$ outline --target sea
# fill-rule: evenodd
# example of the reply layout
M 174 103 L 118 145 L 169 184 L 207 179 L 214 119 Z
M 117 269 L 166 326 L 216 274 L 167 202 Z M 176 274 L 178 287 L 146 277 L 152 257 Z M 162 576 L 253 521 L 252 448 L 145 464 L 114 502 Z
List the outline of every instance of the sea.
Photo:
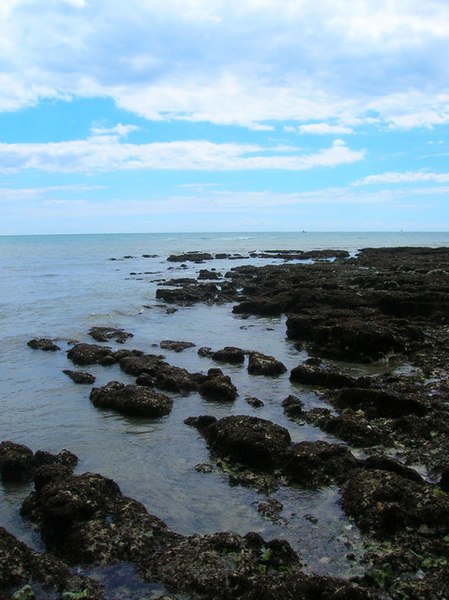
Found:
M 363 550 L 358 532 L 341 511 L 337 487 L 313 490 L 281 486 L 270 497 L 245 486 L 231 486 L 226 472 L 216 466 L 201 435 L 183 422 L 188 417 L 210 413 L 218 418 L 232 414 L 247 414 L 269 419 L 288 428 L 293 440 L 336 440 L 311 425 L 289 421 L 283 413 L 281 401 L 290 394 L 298 395 L 308 408 L 324 405 L 316 391 L 289 382 L 288 374 L 275 378 L 249 375 L 245 366 L 214 364 L 212 360 L 198 355 L 198 347 L 207 346 L 215 350 L 230 345 L 273 355 L 291 369 L 308 358 L 286 339 L 285 317 L 258 318 L 232 314 L 232 305 L 209 306 L 200 304 L 171 311 L 156 298 L 156 291 L 166 278 L 197 277 L 200 268 L 214 269 L 223 274 L 241 264 L 263 265 L 282 262 L 275 259 L 249 258 L 250 253 L 272 250 L 346 249 L 355 255 L 363 247 L 418 246 L 449 246 L 449 233 L 312 233 L 238 233 L 184 233 L 22 236 L 0 236 L 1 293 L 0 298 L 0 369 L 1 393 L 0 438 L 54 453 L 67 449 L 79 456 L 76 472 L 96 472 L 116 480 L 124 494 L 137 499 L 175 531 L 186 534 L 232 531 L 241 534 L 256 530 L 267 539 L 278 537 L 288 540 L 304 559 L 306 571 L 347 577 L 354 574 L 347 554 L 357 557 Z M 94 326 L 118 327 L 134 334 L 125 345 L 109 344 L 115 348 L 133 348 L 156 354 L 164 354 L 168 362 L 195 372 L 206 372 L 210 367 L 220 366 L 238 388 L 239 396 L 234 403 L 209 402 L 194 392 L 189 395 L 174 394 L 173 411 L 161 419 L 132 418 L 94 407 L 89 400 L 90 386 L 74 384 L 62 370 L 75 368 L 65 354 L 75 341 L 95 343 L 87 332 Z M 38 533 L 20 515 L 20 504 L 32 489 L 32 485 L 0 484 L 0 525 L 34 548 L 43 549 Z M 169 262 L 168 256 L 189 251 L 237 254 L 244 256 L 239 260 L 215 259 L 202 264 Z M 113 380 L 134 384 L 134 379 L 121 372 L 117 365 L 103 367 L 98 365 L 85 368 L 96 377 L 95 387 Z M 62 348 L 57 352 L 44 352 L 27 347 L 28 340 L 49 336 Z M 162 340 L 189 341 L 196 345 L 181 352 L 162 350 L 159 345 Z M 266 518 L 263 507 L 270 498 L 279 501 L 283 508 L 275 518 Z M 245 399 L 252 396 L 263 400 L 264 406 L 254 409 Z M 382 364 L 369 367 L 373 371 L 387 368 Z M 356 374 L 368 367 L 351 366 Z

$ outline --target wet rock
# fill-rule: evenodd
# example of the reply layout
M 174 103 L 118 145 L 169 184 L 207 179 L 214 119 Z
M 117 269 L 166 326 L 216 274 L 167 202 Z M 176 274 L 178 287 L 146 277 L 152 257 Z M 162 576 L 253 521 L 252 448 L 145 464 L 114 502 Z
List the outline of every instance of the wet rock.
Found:
M 0 472 L 2 481 L 9 482 L 23 482 L 31 479 L 33 475 L 35 464 L 34 459 L 34 455 L 31 449 L 23 445 L 15 443 L 11 441 L 4 441 L 0 443 Z
M 237 389 L 230 379 L 230 377 L 225 375 L 219 370 L 210 369 L 207 376 L 199 383 L 199 393 L 207 399 L 221 401 L 234 401 L 238 395 Z
M 372 469 L 392 472 L 406 479 L 408 479 L 417 483 L 425 483 L 425 481 L 418 472 L 408 467 L 389 457 L 381 455 L 371 455 L 364 460 L 363 467 L 367 469 Z
M 212 255 L 206 252 L 192 251 L 193 252 L 188 252 L 176 255 L 171 255 L 166 259 L 171 262 L 201 262 L 214 259 Z
M 330 397 L 330 402 L 335 406 L 341 409 L 348 408 L 355 410 L 363 410 L 364 414 L 369 418 L 381 417 L 396 418 L 409 414 L 414 414 L 420 416 L 424 416 L 428 409 L 425 403 L 418 398 L 403 396 L 394 393 L 390 393 L 380 390 L 368 388 L 345 388 Z
M 148 417 L 160 417 L 169 414 L 171 410 L 173 402 L 168 396 L 157 393 L 150 389 L 145 387 L 134 385 L 126 385 L 119 382 L 113 381 L 100 388 L 93 388 L 90 394 L 90 399 L 95 406 L 108 409 L 112 409 L 129 416 Z
M 255 397 L 249 397 L 245 398 L 245 400 L 249 405 L 255 408 L 258 408 L 264 406 L 264 402 L 261 400 Z
M 210 347 L 209 347 L 203 346 L 205 347 L 200 347 L 198 350 L 198 355 L 202 357 L 208 357 L 208 358 L 212 357 L 213 353 L 214 353 Z
M 371 423 L 361 415 L 347 413 L 340 415 L 332 415 L 328 409 L 318 408 L 314 408 L 303 415 L 307 422 L 312 423 L 327 432 L 356 447 L 368 447 L 383 443 L 388 444 L 390 440 L 390 436 L 384 431 L 380 429 Z
M 75 574 L 64 563 L 48 553 L 39 553 L 33 550 L 10 534 L 4 528 L 0 528 L 0 595 L 1 599 L 11 598 L 15 599 L 36 598 L 61 598 L 70 593 L 70 597 L 89 598 L 89 600 L 101 600 L 105 598 L 99 584 L 91 579 Z
M 304 405 L 300 399 L 293 395 L 289 395 L 288 397 L 283 400 L 282 405 L 285 413 L 289 418 L 293 419 L 297 417 L 303 417 Z
M 184 350 L 195 346 L 195 344 L 191 342 L 183 341 L 164 340 L 160 342 L 160 347 L 163 349 L 171 350 L 176 352 L 180 352 Z
M 206 438 L 213 450 L 221 455 L 230 456 L 236 461 L 249 466 L 269 470 L 280 464 L 290 444 L 290 436 L 288 430 L 267 420 L 251 416 L 228 416 L 215 422 L 207 429 Z
M 332 359 L 368 363 L 382 359 L 391 352 L 404 352 L 406 348 L 406 341 L 401 331 L 391 321 L 372 312 L 354 311 L 338 309 L 329 310 L 323 308 L 319 311 L 304 311 L 300 314 L 291 314 L 287 320 L 287 337 L 292 340 L 302 340 L 310 343 L 311 351 L 321 356 Z
M 72 379 L 75 383 L 80 384 L 94 384 L 96 377 L 91 374 L 87 372 L 83 371 L 75 371 L 66 369 L 62 372 Z
M 446 535 L 449 531 L 449 496 L 439 489 L 430 485 L 416 482 L 391 471 L 356 469 L 351 474 L 349 479 L 342 489 L 342 504 L 345 511 L 349 516 L 353 517 L 362 531 L 378 535 L 394 535 L 408 528 L 418 531 L 426 530 L 429 534 L 438 535 Z
M 222 278 L 221 274 L 215 271 L 211 270 L 201 269 L 199 273 L 198 278 L 200 280 L 218 280 Z
M 133 334 L 125 331 L 123 329 L 111 327 L 92 327 L 88 333 L 92 337 L 97 341 L 102 342 L 106 342 L 112 339 L 119 343 L 124 343 L 131 337 L 133 337 Z
M 216 361 L 224 362 L 234 364 L 242 364 L 245 359 L 245 355 L 242 349 L 235 347 L 227 346 L 222 349 L 217 351 L 212 354 L 212 359 Z
M 130 375 L 137 376 L 144 374 L 155 376 L 163 363 L 163 358 L 159 355 L 145 354 L 140 356 L 124 356 L 119 362 L 121 370 Z
M 264 502 L 260 502 L 256 503 L 256 508 L 259 513 L 265 517 L 275 522 L 280 521 L 280 515 L 283 509 L 283 504 L 275 498 L 271 498 Z
M 61 477 L 61 473 L 55 473 L 55 477 L 51 478 L 28 496 L 22 506 L 22 514 L 39 526 L 41 534 L 49 550 L 63 558 L 70 564 L 88 563 L 105 564 L 118 559 L 126 560 L 139 557 L 141 553 L 151 554 L 157 545 L 158 538 L 168 534 L 168 528 L 158 519 L 148 514 L 142 505 L 122 495 L 119 486 L 112 480 L 96 474 L 86 473 L 82 475 Z
M 66 353 L 68 357 L 74 364 L 79 365 L 101 364 L 104 359 L 109 359 L 115 362 L 114 354 L 111 348 L 92 344 L 81 343 L 77 344 Z
M 337 483 L 341 483 L 347 479 L 351 470 L 360 464 L 346 446 L 320 441 L 315 442 L 303 442 L 292 444 L 282 468 L 291 482 L 303 485 L 315 487 Z
M 185 393 L 197 390 L 198 386 L 197 376 L 188 372 L 187 370 L 182 368 L 173 366 L 166 363 L 162 362 L 157 369 L 154 379 L 154 385 L 160 389 L 166 391 Z
M 19 483 L 29 481 L 34 477 L 36 470 L 43 465 L 63 465 L 71 470 L 77 463 L 77 457 L 65 449 L 56 455 L 43 451 L 37 451 L 34 455 L 31 449 L 26 446 L 10 441 L 4 441 L 0 443 L 0 474 L 3 481 Z
M 353 387 L 360 384 L 357 379 L 343 373 L 337 370 L 325 369 L 310 365 L 300 365 L 291 370 L 290 379 L 293 382 L 313 386 L 317 385 L 327 388 L 344 388 Z
M 184 423 L 188 425 L 196 428 L 199 430 L 205 430 L 211 425 L 217 421 L 216 417 L 208 415 L 203 415 L 195 417 L 189 417 L 184 420 Z
M 57 351 L 61 348 L 55 344 L 54 341 L 48 338 L 40 338 L 38 339 L 33 339 L 27 342 L 27 344 L 30 348 L 37 349 L 45 351 Z
M 271 356 L 263 354 L 259 352 L 251 352 L 249 356 L 248 371 L 251 374 L 255 375 L 276 376 L 286 372 L 287 369 L 283 363 Z
M 195 283 L 187 284 L 175 289 L 169 288 L 159 288 L 156 292 L 156 298 L 164 301 L 168 303 L 174 303 L 183 306 L 187 306 L 201 302 L 209 302 L 218 299 L 220 289 L 213 283 L 198 283 L 194 279 Z

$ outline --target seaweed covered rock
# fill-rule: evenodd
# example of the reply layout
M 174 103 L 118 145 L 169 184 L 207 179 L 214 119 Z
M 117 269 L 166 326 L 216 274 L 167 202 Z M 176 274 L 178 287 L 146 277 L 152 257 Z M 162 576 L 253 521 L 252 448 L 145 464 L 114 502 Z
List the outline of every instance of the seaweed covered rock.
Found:
M 306 421 L 315 425 L 324 431 L 333 435 L 355 447 L 368 447 L 383 443 L 388 444 L 390 437 L 387 432 L 374 425 L 361 415 L 348 412 L 340 415 L 332 415 L 330 410 L 322 408 L 315 408 L 303 414 Z
M 229 363 L 234 364 L 242 364 L 245 359 L 245 355 L 243 351 L 239 348 L 230 346 L 227 346 L 222 349 L 217 351 L 212 354 L 212 359 L 216 361 Z
M 213 450 L 222 455 L 230 456 L 236 461 L 249 466 L 269 470 L 280 464 L 291 442 L 288 430 L 267 420 L 256 417 L 244 415 L 240 416 L 228 416 L 213 423 L 206 431 L 206 437 Z
M 9 441 L 4 441 L 0 443 L 0 473 L 3 481 L 15 481 L 17 482 L 26 481 L 32 478 L 34 468 L 35 464 L 34 459 L 34 455 L 31 449 L 26 446 Z
M 40 338 L 38 339 L 33 339 L 27 342 L 27 344 L 30 348 L 37 349 L 45 351 L 57 351 L 61 348 L 56 344 L 55 344 L 53 340 L 48 338 Z
M 328 397 L 331 403 L 335 406 L 341 409 L 349 408 L 356 410 L 361 409 L 368 418 L 382 417 L 393 418 L 397 418 L 405 415 L 414 414 L 420 416 L 424 416 L 428 409 L 425 403 L 419 398 L 399 394 L 376 389 L 366 388 L 344 388 L 335 394 Z
M 92 600 L 103 600 L 105 597 L 99 584 L 91 579 L 76 574 L 65 564 L 50 554 L 36 552 L 7 532 L 4 528 L 0 528 L 0 598 L 58 598 L 62 597 L 73 598 L 88 598 Z
M 282 362 L 271 356 L 258 352 L 251 352 L 249 356 L 248 368 L 248 372 L 253 375 L 277 376 L 287 371 L 286 367 Z
M 114 354 L 111 348 L 94 344 L 79 343 L 74 346 L 67 353 L 68 358 L 76 365 L 102 364 L 105 359 L 115 363 Z
M 133 337 L 133 334 L 119 328 L 109 327 L 101 327 L 97 326 L 91 328 L 88 333 L 91 337 L 97 341 L 102 342 L 106 342 L 110 340 L 114 340 L 118 343 L 125 343 L 129 338 Z
M 291 370 L 290 377 L 291 382 L 314 386 L 321 386 L 327 388 L 342 388 L 353 387 L 358 384 L 356 379 L 336 369 L 322 368 L 316 366 L 302 364 L 304 365 L 299 365 Z
M 210 369 L 207 376 L 199 377 L 199 391 L 203 397 L 209 400 L 226 401 L 234 401 L 238 395 L 237 389 L 230 379 L 230 377 L 223 374 L 220 369 Z
M 424 531 L 429 535 L 443 536 L 449 532 L 449 496 L 438 488 L 421 482 L 414 481 L 390 470 L 370 469 L 357 469 L 352 471 L 349 479 L 342 488 L 342 504 L 345 511 L 349 516 L 353 517 L 362 531 L 382 536 L 387 535 L 394 535 L 408 528 L 417 531 Z
M 77 463 L 77 456 L 66 450 L 62 450 L 59 454 L 55 455 L 44 451 L 38 451 L 35 453 L 27 446 L 10 441 L 4 441 L 0 443 L 0 473 L 1 477 L 4 482 L 15 482 L 17 483 L 29 481 L 34 477 L 36 471 L 40 466 L 45 464 L 58 465 L 63 465 L 71 470 Z
M 65 369 L 63 373 L 70 377 L 74 383 L 81 384 L 94 384 L 96 377 L 91 374 L 87 372 L 83 371 L 76 371 Z
M 306 441 L 291 445 L 285 461 L 281 467 L 291 482 L 312 487 L 327 485 L 334 483 L 342 483 L 348 478 L 351 471 L 359 465 L 358 461 L 346 446 L 320 441 L 310 442 Z
M 108 409 L 112 409 L 129 416 L 148 417 L 160 417 L 169 414 L 173 403 L 172 399 L 149 388 L 135 385 L 126 385 L 120 382 L 113 381 L 99 388 L 93 388 L 90 394 L 90 399 L 95 406 Z
M 182 341 L 168 340 L 164 340 L 160 342 L 160 347 L 163 349 L 171 350 L 176 352 L 180 352 L 184 350 L 196 346 L 193 342 Z

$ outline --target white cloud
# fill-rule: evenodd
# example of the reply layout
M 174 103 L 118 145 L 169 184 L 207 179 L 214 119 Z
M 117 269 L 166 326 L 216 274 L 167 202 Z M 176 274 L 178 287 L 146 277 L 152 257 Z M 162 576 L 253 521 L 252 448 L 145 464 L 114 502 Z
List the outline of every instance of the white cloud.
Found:
M 449 122 L 446 57 L 449 53 L 449 5 L 447 0 L 377 0 L 359 0 L 350 3 L 331 0 L 256 0 L 175 0 L 163 3 L 156 0 L 129 0 L 125 2 L 70 0 L 2 0 L 0 12 L 0 70 L 4 74 L 0 86 L 0 110 L 14 110 L 37 103 L 43 98 L 110 97 L 120 106 L 148 119 L 184 119 L 267 129 L 267 121 L 337 121 L 343 126 L 366 119 L 369 109 L 379 112 L 379 120 L 396 127 L 431 126 Z
M 120 143 L 118 136 L 98 135 L 88 139 L 54 143 L 14 144 L 0 144 L 0 160 L 1 170 L 6 173 L 27 169 L 36 169 L 51 172 L 69 173 L 74 172 L 86 173 L 144 169 L 153 170 L 199 170 L 214 171 L 271 169 L 300 171 L 320 167 L 329 167 L 356 162 L 364 159 L 364 151 L 351 150 L 340 140 L 335 141 L 333 145 L 314 153 L 300 154 L 291 149 L 280 147 L 267 148 L 249 144 L 223 143 L 219 144 L 206 141 L 196 141 L 158 142 L 143 144 Z
M 449 182 L 449 173 L 437 173 L 422 171 L 416 172 L 389 172 L 381 174 L 368 176 L 356 182 L 356 185 L 386 184 L 417 183 L 426 182 L 441 183 L 445 183 Z
M 346 126 L 340 125 L 332 125 L 325 123 L 314 123 L 310 124 L 299 126 L 298 130 L 300 134 L 325 135 L 340 135 L 349 134 L 353 133 L 352 129 Z

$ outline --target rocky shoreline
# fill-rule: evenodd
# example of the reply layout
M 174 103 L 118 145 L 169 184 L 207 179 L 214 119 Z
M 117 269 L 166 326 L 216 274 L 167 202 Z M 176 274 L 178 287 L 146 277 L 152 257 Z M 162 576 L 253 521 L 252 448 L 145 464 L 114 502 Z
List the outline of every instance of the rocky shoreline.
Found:
M 125 497 L 116 483 L 97 473 L 72 474 L 76 459 L 68 450 L 55 456 L 7 441 L 0 444 L 0 470 L 3 481 L 34 481 L 34 489 L 20 508 L 24 519 L 38 529 L 46 550 L 39 555 L 4 530 L 0 531 L 0 598 L 108 598 L 107 592 L 93 579 L 74 568 L 129 564 L 142 584 L 139 598 L 245 599 L 311 598 L 444 598 L 449 596 L 449 407 L 448 403 L 449 313 L 449 248 L 384 248 L 362 250 L 354 257 L 343 251 L 268 251 L 252 257 L 283 260 L 282 264 L 236 266 L 223 274 L 201 268 L 198 277 L 162 281 L 155 296 L 170 308 L 198 303 L 232 303 L 234 314 L 259 316 L 286 315 L 286 337 L 308 358 L 289 371 L 276 357 L 237 347 L 199 348 L 197 353 L 213 362 L 207 373 L 193 373 L 168 363 L 163 355 L 112 346 L 129 344 L 132 334 L 120 329 L 97 327 L 88 332 L 97 343 L 72 343 L 67 355 L 77 369 L 64 371 L 76 383 L 93 385 L 92 375 L 78 367 L 116 365 L 136 382 L 132 385 L 114 381 L 90 391 L 92 405 L 138 417 L 160 418 L 171 411 L 175 394 L 199 393 L 203 398 L 232 405 L 240 392 L 219 364 L 242 365 L 255 380 L 255 396 L 247 400 L 257 411 L 257 377 L 288 377 L 299 392 L 282 400 L 282 409 L 290 421 L 311 423 L 337 440 L 292 442 L 288 429 L 258 416 L 234 415 L 218 418 L 206 414 L 186 419 L 186 425 L 195 427 L 210 452 L 210 463 L 197 466 L 201 473 L 220 468 L 232 484 L 262 490 L 269 498 L 261 509 L 274 519 L 281 508 L 269 494 L 281 485 L 303 490 L 335 485 L 340 489 L 342 509 L 362 533 L 365 552 L 360 562 L 361 574 L 350 581 L 305 573 L 300 556 L 284 539 L 265 540 L 256 532 L 184 536 L 174 532 L 136 500 Z M 193 252 L 168 257 L 169 262 L 203 264 L 217 256 Z M 303 386 L 316 391 L 324 404 L 307 410 L 300 398 Z M 53 339 L 30 339 L 30 349 L 61 353 L 62 349 Z M 383 364 L 382 373 L 354 376 L 353 365 Z M 193 346 L 190 342 L 161 340 L 160 348 L 178 352 Z M 218 258 L 224 261 L 239 258 L 225 253 Z M 347 561 L 357 560 L 348 550 Z

